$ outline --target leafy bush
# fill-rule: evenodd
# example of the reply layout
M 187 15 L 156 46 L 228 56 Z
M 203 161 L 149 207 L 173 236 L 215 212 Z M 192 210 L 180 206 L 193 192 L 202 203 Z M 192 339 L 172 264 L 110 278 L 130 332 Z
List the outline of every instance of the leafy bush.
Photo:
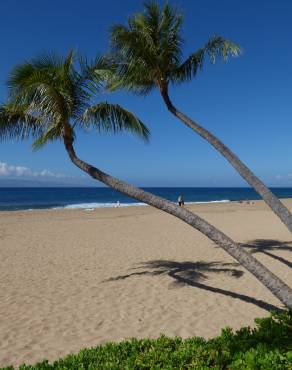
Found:
M 46 360 L 35 365 L 21 365 L 20 370 L 79 369 L 86 369 L 90 370 L 97 369 L 177 369 L 196 369 L 200 370 L 209 369 L 223 370 L 224 369 L 241 370 L 254 369 L 261 370 L 287 369 L 292 370 L 292 313 L 286 312 L 279 314 L 273 314 L 268 318 L 255 319 L 256 328 L 245 327 L 235 332 L 229 328 L 223 329 L 221 335 L 215 338 L 208 340 L 196 337 L 183 340 L 177 337 L 173 338 L 162 336 L 155 340 L 147 339 L 138 340 L 134 339 L 117 343 L 110 343 L 90 349 L 83 349 L 77 354 L 70 355 L 51 364 Z M 13 367 L 7 367 L 1 370 L 13 370 Z

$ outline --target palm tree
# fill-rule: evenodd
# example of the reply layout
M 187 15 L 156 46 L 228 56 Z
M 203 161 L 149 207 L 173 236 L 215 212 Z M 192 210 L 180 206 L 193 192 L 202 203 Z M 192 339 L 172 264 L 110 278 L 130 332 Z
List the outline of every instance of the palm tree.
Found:
M 289 211 L 280 201 L 264 184 L 229 148 L 210 132 L 176 108 L 169 97 L 169 85 L 176 85 L 190 80 L 196 76 L 198 71 L 202 69 L 206 55 L 214 63 L 217 57 L 222 57 L 225 61 L 229 55 L 237 56 L 240 51 L 239 46 L 219 36 L 215 36 L 209 39 L 207 43 L 183 61 L 182 50 L 183 41 L 181 36 L 182 16 L 167 3 L 161 11 L 157 1 L 152 1 L 145 4 L 145 12 L 134 15 L 128 21 L 127 26 L 121 25 L 114 25 L 111 30 L 111 41 L 113 54 L 117 69 L 117 79 L 110 84 L 112 89 L 120 86 L 139 94 L 146 94 L 157 87 L 168 110 L 181 121 L 207 141 L 224 156 L 247 182 L 263 199 L 292 233 L 292 216 Z
M 94 128 L 111 132 L 129 131 L 147 140 L 149 136 L 149 132 L 145 125 L 131 113 L 118 105 L 106 103 L 90 104 L 108 72 L 107 61 L 103 58 L 97 59 L 94 64 L 94 74 L 92 72 L 93 66 L 83 61 L 77 69 L 74 63 L 73 53 L 69 53 L 66 58 L 60 58 L 51 55 L 36 59 L 15 67 L 8 80 L 9 94 L 8 102 L 0 107 L 0 139 L 18 138 L 23 139 L 30 136 L 34 138 L 33 147 L 38 148 L 48 142 L 59 139 L 63 142 L 70 159 L 77 167 L 93 178 L 131 197 L 177 217 L 201 232 L 221 247 L 249 271 L 290 309 L 292 310 L 292 290 L 283 282 L 252 256 L 223 233 L 201 218 L 188 210 L 178 206 L 171 202 L 135 187 L 109 175 L 79 158 L 76 154 L 74 146 L 74 139 L 78 128 L 85 129 Z

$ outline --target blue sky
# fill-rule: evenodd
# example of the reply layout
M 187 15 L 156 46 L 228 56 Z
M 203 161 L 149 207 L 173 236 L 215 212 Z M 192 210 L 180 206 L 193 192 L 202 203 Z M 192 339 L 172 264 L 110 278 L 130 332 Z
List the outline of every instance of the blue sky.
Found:
M 288 0 L 277 1 L 229 0 L 179 0 L 169 2 L 180 8 L 184 16 L 185 55 L 198 48 L 212 35 L 219 34 L 240 44 L 243 49 L 242 55 L 225 63 L 220 62 L 215 65 L 207 63 L 203 71 L 191 82 L 171 90 L 170 94 L 176 106 L 217 135 L 260 177 L 270 186 L 292 186 L 292 82 L 291 63 L 292 57 L 291 36 L 292 2 Z M 208 144 L 170 115 L 164 106 L 157 92 L 142 98 L 122 91 L 114 94 L 100 96 L 100 99 L 119 103 L 139 116 L 151 130 L 151 142 L 146 145 L 130 135 L 99 135 L 93 132 L 89 135 L 79 133 L 75 149 L 81 158 L 116 176 L 140 186 L 245 186 L 246 184 L 221 155 Z M 105 1 L 89 0 L 26 0 L 11 0 L 1 2 L 0 30 L 2 51 L 0 69 L 0 100 L 4 102 L 6 93 L 5 84 L 8 73 L 14 65 L 44 52 L 54 50 L 64 55 L 71 47 L 93 58 L 97 52 L 106 52 L 108 48 L 108 28 L 115 23 L 123 23 L 133 13 L 141 10 L 143 2 L 138 0 L 109 0 Z M 69 183 L 92 184 L 71 164 L 61 143 L 57 142 L 33 153 L 28 142 L 20 143 L 5 142 L 0 144 L 0 181 L 9 177 L 64 181 Z

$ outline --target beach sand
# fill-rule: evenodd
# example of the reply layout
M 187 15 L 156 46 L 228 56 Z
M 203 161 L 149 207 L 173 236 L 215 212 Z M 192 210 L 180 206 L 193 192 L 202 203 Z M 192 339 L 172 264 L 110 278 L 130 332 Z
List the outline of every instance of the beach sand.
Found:
M 221 249 L 197 231 L 175 218 L 150 207 L 143 206 L 123 208 L 99 209 L 89 212 L 82 210 L 59 210 L 8 212 L 0 212 L 0 366 L 25 363 L 31 364 L 46 358 L 51 361 L 84 348 L 94 346 L 109 341 L 117 341 L 132 337 L 156 337 L 163 333 L 169 336 L 202 336 L 208 338 L 219 334 L 222 327 L 229 326 L 236 329 L 244 325 L 252 325 L 254 318 L 267 315 L 270 308 L 281 307 L 281 303 L 249 273 L 237 265 L 234 260 Z M 260 200 L 251 204 L 235 202 L 216 204 L 199 204 L 188 207 L 239 242 L 253 245 L 255 256 L 292 287 L 292 237 L 278 219 Z M 292 200 L 285 200 L 286 204 L 292 209 Z

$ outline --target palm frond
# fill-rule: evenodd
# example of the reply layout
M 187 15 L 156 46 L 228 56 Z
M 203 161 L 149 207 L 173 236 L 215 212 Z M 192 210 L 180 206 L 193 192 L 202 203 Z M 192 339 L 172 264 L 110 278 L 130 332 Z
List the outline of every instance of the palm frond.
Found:
M 51 76 L 56 75 L 56 71 L 61 70 L 64 64 L 64 60 L 60 57 L 55 54 L 51 53 L 47 53 L 31 60 L 22 64 L 16 65 L 10 73 L 7 84 L 9 90 L 12 95 L 17 95 L 19 91 L 23 88 L 27 86 L 32 75 L 36 72 L 40 71 L 45 72 L 47 76 Z
M 115 75 L 110 77 L 109 82 L 111 89 L 121 87 L 140 95 L 145 95 L 151 91 L 156 85 L 157 67 L 156 69 L 155 61 L 158 57 L 153 54 L 153 50 L 149 52 L 150 46 L 147 50 L 147 42 L 144 43 L 145 35 L 142 37 L 141 33 L 135 31 L 131 25 L 129 29 L 121 25 L 117 25 L 111 28 L 113 57 L 116 66 Z
M 49 54 L 38 59 L 34 59 L 31 63 L 25 63 L 24 65 L 16 66 L 11 73 L 8 82 L 8 87 L 10 91 L 9 99 L 22 104 L 29 104 L 31 109 L 36 109 L 51 118 L 51 120 L 59 121 L 60 119 L 68 117 L 76 99 L 74 82 L 70 73 L 70 65 L 72 62 L 73 54 L 69 53 L 68 57 L 63 60 L 63 65 L 61 58 L 56 58 Z
M 63 138 L 62 137 L 62 126 L 60 125 L 53 124 L 41 135 L 32 143 L 32 146 L 33 150 L 37 150 L 44 146 L 48 141 L 52 141 Z
M 229 56 L 237 56 L 241 53 L 241 49 L 239 45 L 231 41 L 220 36 L 213 36 L 208 42 L 205 46 L 205 49 L 209 56 L 212 63 L 216 63 L 216 58 L 220 57 L 224 59 L 222 60 L 227 60 Z
M 111 28 L 111 48 L 116 60 L 117 66 L 116 73 L 118 82 L 116 81 L 112 84 L 113 88 L 122 87 L 135 93 L 141 94 L 146 94 L 156 86 L 160 85 L 162 80 L 167 84 L 168 82 L 179 83 L 189 80 L 197 74 L 198 70 L 202 68 L 206 55 L 213 64 L 219 56 L 225 61 L 229 56 L 237 56 L 240 51 L 239 46 L 234 43 L 219 36 L 214 36 L 207 42 L 205 46 L 192 54 L 184 61 L 182 61 L 182 55 L 183 40 L 181 34 L 182 21 L 183 19 L 179 11 L 167 3 L 161 8 L 157 0 L 152 0 L 145 3 L 144 12 L 133 15 L 128 21 L 126 25 L 118 24 Z
M 79 79 L 79 84 L 82 84 L 85 88 L 90 90 L 91 93 L 95 93 L 99 91 L 103 87 L 105 83 L 115 71 L 115 63 L 113 59 L 108 55 L 97 55 L 94 60 L 89 62 L 87 58 L 83 56 L 79 56 L 79 64 L 80 68 Z
M 197 72 L 203 68 L 204 63 L 206 55 L 209 56 L 211 63 L 215 63 L 217 58 L 222 58 L 223 60 L 227 60 L 229 56 L 238 56 L 241 50 L 240 46 L 220 36 L 214 36 L 208 40 L 204 47 L 198 50 L 192 54 L 175 70 L 173 72 L 171 80 L 175 83 L 179 83 L 190 80 L 196 76 Z
M 31 135 L 34 139 L 33 148 L 38 149 L 48 142 L 62 137 L 64 125 L 84 127 L 94 126 L 99 130 L 115 132 L 126 131 L 132 132 L 145 140 L 149 138 L 149 132 L 146 126 L 133 114 L 118 105 L 103 103 L 91 106 L 91 102 L 93 95 L 115 67 L 109 56 L 100 56 L 90 63 L 84 58 L 79 60 L 78 69 L 74 64 L 75 59 L 74 52 L 70 51 L 67 56 L 63 58 L 57 57 L 53 54 L 36 59 L 18 66 L 12 71 L 8 83 L 10 93 L 8 103 L 0 108 L 0 139 L 11 137 L 26 138 Z
M 21 140 L 30 136 L 36 137 L 42 134 L 44 130 L 44 126 L 42 118 L 33 116 L 30 111 L 28 105 L 22 104 L 16 104 L 8 103 L 0 106 L 0 140 L 15 139 L 19 139 Z
M 150 1 L 145 4 L 145 11 L 135 15 L 129 19 L 127 26 L 121 25 L 117 25 L 111 28 L 111 46 L 117 62 L 117 74 L 121 80 L 123 87 L 136 93 L 147 93 L 157 85 L 161 79 L 168 80 L 172 72 L 180 63 L 182 53 L 181 49 L 182 43 L 182 39 L 180 33 L 182 22 L 182 17 L 176 10 L 167 4 L 161 9 L 157 1 Z
M 125 131 L 132 133 L 145 140 L 148 141 L 150 134 L 148 128 L 144 125 L 142 121 L 137 118 L 134 114 L 123 108 L 117 104 L 110 104 L 105 102 L 89 107 L 80 118 L 79 123 L 84 127 L 89 128 L 91 125 L 99 131 L 111 132 L 115 133 Z
M 30 85 L 21 91 L 17 97 L 16 95 L 14 100 L 19 102 L 21 104 L 30 104 L 31 109 L 41 113 L 43 117 L 44 116 L 50 117 L 50 119 L 55 121 L 59 121 L 68 117 L 68 109 L 61 94 L 49 83 L 45 81 L 42 81 L 36 77 L 35 82 L 32 81 Z
M 74 50 L 70 50 L 65 59 L 63 63 L 62 62 L 62 67 L 64 70 L 66 75 L 70 74 L 71 70 L 72 70 L 72 66 L 74 62 L 75 54 Z

